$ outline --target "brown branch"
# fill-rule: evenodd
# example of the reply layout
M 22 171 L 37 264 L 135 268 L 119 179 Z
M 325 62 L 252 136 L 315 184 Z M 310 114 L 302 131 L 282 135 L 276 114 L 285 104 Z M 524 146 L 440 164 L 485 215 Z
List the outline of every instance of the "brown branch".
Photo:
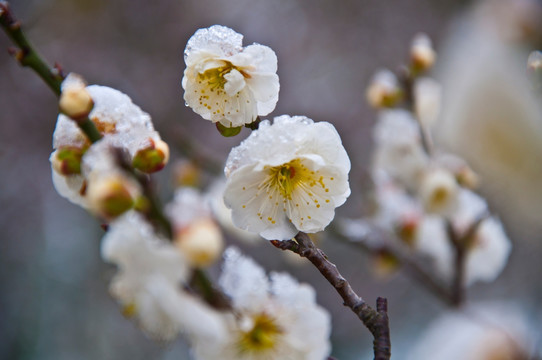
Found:
M 387 300 L 383 298 L 377 298 L 377 310 L 372 308 L 358 295 L 354 291 L 347 280 L 342 276 L 335 265 L 329 261 L 323 251 L 317 248 L 307 234 L 299 231 L 294 240 L 277 241 L 277 240 L 270 241 L 272 245 L 282 250 L 290 250 L 307 259 L 312 263 L 335 289 L 343 300 L 345 306 L 349 307 L 358 317 L 369 330 L 372 334 L 374 339 L 373 344 L 374 360 L 388 360 L 391 356 L 391 346 L 387 310 Z
M 449 220 L 447 223 L 447 231 L 450 242 L 455 251 L 455 256 L 454 263 L 455 273 L 452 282 L 452 306 L 459 307 L 464 303 L 466 294 L 465 278 L 466 276 L 466 261 L 468 253 L 474 242 L 476 233 L 482 222 L 491 215 L 486 211 L 479 215 L 473 223 L 472 223 L 464 234 L 458 234 Z

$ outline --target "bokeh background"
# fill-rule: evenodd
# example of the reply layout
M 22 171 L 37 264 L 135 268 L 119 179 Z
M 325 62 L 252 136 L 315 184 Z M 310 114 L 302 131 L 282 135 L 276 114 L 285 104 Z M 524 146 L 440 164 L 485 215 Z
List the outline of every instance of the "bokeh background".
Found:
M 224 161 L 230 149 L 248 135 L 246 128 L 239 137 L 222 138 L 210 123 L 202 120 L 183 104 L 181 82 L 184 66 L 182 55 L 187 39 L 199 28 L 217 24 L 226 25 L 245 35 L 245 44 L 256 42 L 270 46 L 278 55 L 281 89 L 279 102 L 273 114 L 305 115 L 318 121 L 329 121 L 335 125 L 352 160 L 352 197 L 338 213 L 344 216 L 358 216 L 363 210 L 371 145 L 371 128 L 377 117 L 364 101 L 365 89 L 374 71 L 382 66 L 394 69 L 406 60 L 412 36 L 421 31 L 430 35 L 438 51 L 460 16 L 469 9 L 470 2 L 454 0 L 415 0 L 393 1 L 371 0 L 193 0 L 180 1 L 106 0 L 13 0 L 12 7 L 25 26 L 28 35 L 41 54 L 52 63 L 58 61 L 66 71 L 74 71 L 84 76 L 90 84 L 106 85 L 120 90 L 152 116 L 155 126 L 172 150 L 172 159 L 181 159 L 182 139 L 190 138 L 198 151 L 220 163 Z M 189 359 L 189 353 L 182 339 L 172 344 L 158 344 L 150 340 L 130 321 L 122 317 L 115 301 L 109 297 L 107 287 L 114 270 L 100 259 L 99 246 L 103 232 L 97 220 L 59 196 L 54 190 L 50 177 L 49 157 L 57 112 L 56 98 L 34 73 L 18 66 L 5 50 L 11 45 L 6 35 L 0 33 L 0 359 Z M 384 281 L 374 276 L 368 257 L 347 245 L 327 241 L 321 245 L 362 296 L 372 304 L 378 295 L 389 298 L 394 359 L 402 359 L 423 328 L 444 309 L 444 305 L 402 273 Z M 512 300 L 533 316 L 533 321 L 542 323 L 537 307 L 542 299 L 540 225 L 518 224 L 503 217 L 515 245 L 508 267 L 495 283 L 474 286 L 468 295 L 471 300 Z M 333 356 L 343 360 L 372 358 L 370 334 L 312 267 L 293 262 L 263 241 L 257 248 L 239 244 L 269 270 L 286 270 L 317 288 L 319 303 L 333 314 Z M 165 201 L 172 196 L 171 167 L 155 177 Z

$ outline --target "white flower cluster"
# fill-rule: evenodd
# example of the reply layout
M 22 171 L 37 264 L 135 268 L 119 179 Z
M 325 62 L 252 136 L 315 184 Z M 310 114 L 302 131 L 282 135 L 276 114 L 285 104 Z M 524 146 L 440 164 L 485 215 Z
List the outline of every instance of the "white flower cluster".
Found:
M 169 156 L 169 148 L 154 129 L 150 116 L 133 103 L 129 97 L 115 89 L 98 85 L 86 86 L 81 78 L 74 74 L 70 74 L 63 83 L 63 93 L 70 94 L 77 91 L 88 95 L 93 100 L 93 108 L 88 113 L 88 117 L 103 137 L 92 145 L 83 132 L 76 123 L 77 119 L 69 117 L 63 113 L 59 114 L 53 138 L 53 152 L 50 157 L 52 166 L 53 182 L 58 192 L 70 201 L 89 209 L 101 216 L 108 218 L 116 216 L 133 205 L 140 191 L 136 183 L 127 176 L 119 167 L 117 157 L 126 153 L 131 165 L 138 170 L 148 173 L 160 170 L 167 163 Z M 65 109 L 68 105 L 61 103 L 61 108 Z
M 488 204 L 471 190 L 477 186 L 478 178 L 463 159 L 451 154 L 440 152 L 431 141 L 431 131 L 439 116 L 441 91 L 440 86 L 435 80 L 425 76 L 418 76 L 419 68 L 412 67 L 412 111 L 381 106 L 373 134 L 375 145 L 372 172 L 375 185 L 375 198 L 377 210 L 373 219 L 379 226 L 392 232 L 400 245 L 404 244 L 413 251 L 428 256 L 433 267 L 443 279 L 452 280 L 455 269 L 454 241 L 459 241 L 466 252 L 465 281 L 467 285 L 477 281 L 493 281 L 503 269 L 512 247 L 499 220 L 489 216 Z M 422 51 L 417 47 L 431 44 L 417 36 L 412 51 Z M 478 226 L 471 237 L 466 236 L 472 226 Z M 481 218 L 481 223 L 476 225 Z
M 330 331 L 330 315 L 315 303 L 315 292 L 309 285 L 299 283 L 288 275 L 274 273 L 268 278 L 263 269 L 252 260 L 241 255 L 238 250 L 231 248 L 225 252 L 225 261 L 219 281 L 221 289 L 229 298 L 231 307 L 218 311 L 185 289 L 190 287 L 189 281 L 194 264 L 192 250 L 171 242 L 155 232 L 142 216 L 135 212 L 129 211 L 112 222 L 102 242 L 102 258 L 118 266 L 118 271 L 112 280 L 110 287 L 111 295 L 121 304 L 123 316 L 134 319 L 147 335 L 161 341 L 171 341 L 181 332 L 187 336 L 193 347 L 195 358 L 200 360 L 269 359 L 273 358 L 319 360 L 326 358 L 330 351 L 329 335 Z M 174 201 L 168 208 L 172 211 L 181 205 L 198 198 L 198 194 L 185 189 L 179 193 Z M 180 219 L 196 224 L 209 214 L 200 208 L 191 214 L 185 209 Z M 207 236 L 201 235 L 198 240 L 204 240 Z

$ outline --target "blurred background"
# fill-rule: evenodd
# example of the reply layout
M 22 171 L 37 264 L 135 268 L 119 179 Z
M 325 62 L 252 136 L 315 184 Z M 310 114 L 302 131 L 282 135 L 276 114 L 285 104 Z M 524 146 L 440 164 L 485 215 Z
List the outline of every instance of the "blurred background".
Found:
M 67 72 L 78 72 L 91 84 L 105 85 L 121 90 L 152 117 L 157 130 L 172 149 L 172 160 L 181 159 L 182 140 L 189 137 L 198 151 L 220 163 L 225 160 L 229 150 L 249 134 L 247 128 L 235 138 L 222 138 L 212 125 L 184 106 L 181 78 L 184 70 L 183 51 L 188 38 L 199 28 L 221 23 L 245 35 L 244 44 L 256 42 L 270 46 L 278 56 L 281 89 L 278 105 L 271 115 L 305 115 L 317 121 L 329 121 L 335 125 L 354 164 L 351 175 L 352 194 L 346 205 L 339 209 L 339 216 L 359 217 L 363 210 L 371 146 L 371 129 L 377 117 L 365 102 L 365 90 L 374 71 L 382 67 L 394 69 L 407 60 L 411 39 L 422 30 L 432 38 L 438 53 L 461 17 L 472 5 L 469 1 L 447 0 L 414 0 L 394 1 L 362 0 L 189 0 L 185 1 L 101 0 L 15 0 L 10 3 L 37 49 L 51 64 L 58 61 Z M 58 105 L 53 94 L 31 70 L 21 68 L 5 51 L 11 44 L 5 34 L 0 34 L 0 359 L 189 359 L 189 353 L 182 338 L 172 344 L 158 344 L 146 338 L 133 322 L 123 318 L 115 301 L 108 294 L 108 283 L 115 270 L 100 259 L 99 246 L 103 233 L 98 221 L 57 194 L 51 182 L 49 158 Z M 402 272 L 384 281 L 374 276 L 367 256 L 348 245 L 327 241 L 322 247 L 356 289 L 372 305 L 378 295 L 389 299 L 393 359 L 402 359 L 425 326 L 446 307 Z M 496 201 L 494 208 L 501 216 L 515 245 L 508 266 L 495 283 L 476 285 L 468 292 L 471 300 L 509 300 L 524 310 L 536 325 L 542 323 L 539 307 L 542 297 L 541 226 L 542 212 L 532 213 L 532 219 L 524 222 Z M 333 356 L 341 360 L 372 359 L 370 334 L 313 268 L 293 262 L 264 241 L 258 247 L 238 244 L 268 270 L 286 270 L 317 288 L 318 302 L 333 314 Z M 165 201 L 172 196 L 172 165 L 154 177 Z

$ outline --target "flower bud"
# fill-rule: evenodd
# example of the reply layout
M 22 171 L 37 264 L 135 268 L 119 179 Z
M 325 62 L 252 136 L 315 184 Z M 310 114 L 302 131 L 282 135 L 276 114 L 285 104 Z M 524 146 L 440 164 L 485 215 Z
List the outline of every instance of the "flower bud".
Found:
M 387 278 L 394 274 L 399 268 L 400 264 L 398 260 L 394 255 L 389 252 L 385 250 L 380 250 L 374 255 L 372 259 L 373 265 L 372 269 L 376 275 L 382 278 Z
M 426 34 L 420 33 L 415 36 L 412 42 L 410 50 L 411 64 L 413 72 L 416 74 L 427 70 L 433 66 L 436 59 L 436 54 L 432 46 L 431 40 Z
M 60 112 L 61 112 L 74 120 L 82 119 L 88 116 L 94 105 L 93 100 L 86 88 L 86 84 L 80 76 L 71 73 L 62 84 L 62 91 L 60 97 L 59 104 Z
M 478 174 L 472 170 L 469 166 L 463 166 L 455 174 L 457 182 L 463 187 L 470 189 L 475 189 L 478 187 L 480 180 Z
M 417 236 L 417 233 L 419 228 L 420 220 L 418 216 L 406 216 L 400 220 L 396 227 L 396 233 L 400 240 L 410 247 L 414 247 Z
M 185 186 L 196 187 L 200 184 L 201 180 L 201 172 L 199 168 L 192 162 L 188 161 L 180 161 L 175 164 L 174 171 L 174 182 L 177 187 L 181 187 Z
M 395 75 L 390 70 L 380 70 L 374 75 L 370 84 L 366 92 L 366 97 L 369 104 L 376 109 L 387 107 L 394 107 L 402 98 L 402 92 Z
M 106 218 L 114 218 L 122 214 L 134 206 L 134 199 L 138 189 L 124 177 L 117 174 L 110 174 L 112 175 L 98 177 L 89 181 L 86 194 L 89 204 L 89 208 L 97 215 Z
M 150 139 L 150 146 L 140 150 L 136 153 L 132 161 L 132 166 L 137 169 L 145 173 L 152 173 L 161 170 L 166 165 L 169 160 L 169 149 L 168 144 L 161 140 L 154 140 Z
M 215 222 L 208 218 L 195 221 L 178 232 L 175 238 L 175 244 L 178 248 L 195 267 L 205 267 L 210 265 L 218 259 L 222 253 L 224 245 L 223 236 Z
M 443 215 L 448 215 L 454 210 L 457 204 L 457 198 L 459 187 L 454 177 L 450 172 L 443 169 L 431 170 L 423 177 L 419 193 L 425 209 L 428 212 Z
M 81 172 L 81 160 L 84 153 L 86 149 L 82 149 L 77 147 L 71 147 L 62 147 L 55 150 L 51 157 L 51 161 L 53 169 L 58 173 L 65 176 L 69 175 L 80 174 Z

